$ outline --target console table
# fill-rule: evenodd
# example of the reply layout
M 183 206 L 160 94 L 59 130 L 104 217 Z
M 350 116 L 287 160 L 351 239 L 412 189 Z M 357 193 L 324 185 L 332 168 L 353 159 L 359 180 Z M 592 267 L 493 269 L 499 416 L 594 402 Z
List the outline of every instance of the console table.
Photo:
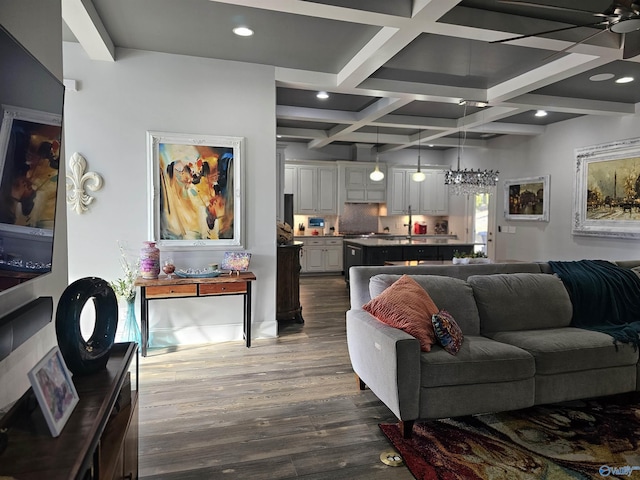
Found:
M 253 272 L 241 272 L 238 274 L 234 273 L 230 275 L 225 273 L 213 278 L 184 278 L 174 275 L 170 278 L 163 274 L 157 279 L 145 279 L 141 277 L 136 278 L 135 286 L 140 287 L 141 299 L 140 304 L 141 330 L 142 340 L 141 351 L 142 357 L 147 355 L 149 335 L 148 308 L 148 301 L 153 300 L 175 298 L 220 296 L 229 295 L 240 295 L 244 296 L 243 329 L 246 347 L 251 347 L 251 282 L 257 279 Z

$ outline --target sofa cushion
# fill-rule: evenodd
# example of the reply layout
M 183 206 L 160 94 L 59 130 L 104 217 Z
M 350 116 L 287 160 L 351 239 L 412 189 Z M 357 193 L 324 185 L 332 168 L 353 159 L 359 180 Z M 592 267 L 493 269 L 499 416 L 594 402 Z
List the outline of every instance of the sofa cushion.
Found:
M 434 345 L 431 352 L 421 354 L 421 387 L 434 387 L 456 385 L 471 385 L 481 383 L 499 383 L 532 378 L 535 372 L 535 363 L 533 357 L 527 352 L 512 345 L 501 343 L 486 337 L 475 335 L 466 335 L 465 340 L 456 356 L 451 355 L 438 345 Z
M 532 354 L 536 362 L 536 373 L 545 375 L 631 365 L 638 363 L 638 352 L 634 350 L 632 345 L 619 343 L 616 348 L 610 335 L 599 332 L 571 327 L 537 330 L 529 330 L 495 333 L 490 336 L 495 340 L 513 345 L 523 349 Z
M 414 280 L 425 289 L 438 307 L 449 312 L 456 320 L 465 335 L 476 335 L 480 333 L 480 327 L 478 311 L 471 287 L 464 280 L 438 275 L 410 275 Z M 400 278 L 400 275 L 392 274 L 379 274 L 371 277 L 369 284 L 370 293 L 372 298 L 379 294 Z
M 431 318 L 436 338 L 441 346 L 449 353 L 453 355 L 456 355 L 460 349 L 464 339 L 462 331 L 451 314 L 444 310 L 441 310 L 435 314 Z
M 474 293 L 481 322 L 481 332 L 486 333 L 502 331 L 509 331 L 564 327 L 569 326 L 572 316 L 572 306 L 570 298 L 561 280 L 554 275 L 524 273 L 471 276 L 468 281 Z
M 362 308 L 384 323 L 403 330 L 419 340 L 422 351 L 430 351 L 431 347 L 436 341 L 430 316 L 438 312 L 438 308 L 426 291 L 409 276 L 404 275 L 380 294 L 365 304 Z

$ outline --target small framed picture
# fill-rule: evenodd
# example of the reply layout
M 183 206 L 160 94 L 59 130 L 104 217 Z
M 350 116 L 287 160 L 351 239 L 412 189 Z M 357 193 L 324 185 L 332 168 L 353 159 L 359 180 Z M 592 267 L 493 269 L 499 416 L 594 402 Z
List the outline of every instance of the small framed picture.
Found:
M 221 270 L 227 270 L 231 272 L 243 272 L 248 270 L 251 254 L 247 252 L 226 252 L 225 251 L 221 266 Z
M 56 346 L 48 352 L 28 374 L 30 382 L 47 423 L 53 437 L 58 437 L 79 400 L 78 394 L 72 381 L 71 374 L 66 365 L 58 347 Z

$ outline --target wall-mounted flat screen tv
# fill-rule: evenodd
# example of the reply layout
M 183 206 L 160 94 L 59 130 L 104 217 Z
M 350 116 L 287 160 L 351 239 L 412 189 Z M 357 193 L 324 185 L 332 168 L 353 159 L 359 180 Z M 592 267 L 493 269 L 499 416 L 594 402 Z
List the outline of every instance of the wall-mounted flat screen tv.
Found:
M 62 134 L 62 121 L 64 90 L 62 83 L 25 49 L 25 48 L 0 25 L 0 275 L 0 292 L 50 272 L 52 268 L 54 232 Z

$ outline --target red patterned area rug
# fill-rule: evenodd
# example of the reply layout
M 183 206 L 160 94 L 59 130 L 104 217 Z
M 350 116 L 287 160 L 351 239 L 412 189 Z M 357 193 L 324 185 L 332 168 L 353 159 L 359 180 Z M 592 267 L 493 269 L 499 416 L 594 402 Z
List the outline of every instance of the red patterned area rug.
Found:
M 411 440 L 403 439 L 397 424 L 381 424 L 380 428 L 403 458 L 405 463 L 417 480 L 527 479 L 565 479 L 640 478 L 640 393 L 634 393 L 589 400 L 534 407 L 517 411 L 457 418 L 428 422 L 416 422 Z

